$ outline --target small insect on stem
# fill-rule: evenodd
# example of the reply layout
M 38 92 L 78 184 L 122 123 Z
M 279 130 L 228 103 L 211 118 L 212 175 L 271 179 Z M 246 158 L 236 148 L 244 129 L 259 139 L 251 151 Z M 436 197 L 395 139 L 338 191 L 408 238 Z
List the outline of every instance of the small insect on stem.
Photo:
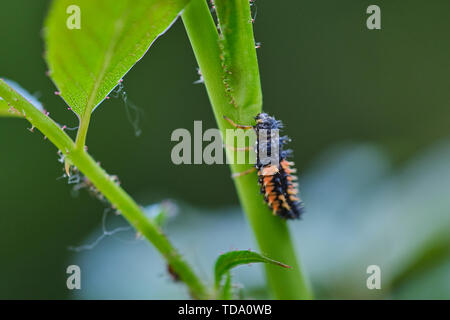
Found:
M 256 144 L 256 163 L 254 168 L 238 173 L 233 173 L 233 178 L 237 178 L 258 170 L 258 182 L 260 186 L 260 191 L 268 205 L 272 209 L 273 214 L 285 219 L 299 219 L 304 210 L 303 202 L 299 199 L 296 179 L 296 169 L 291 167 L 295 164 L 286 159 L 291 155 L 291 150 L 285 150 L 284 145 L 291 140 L 287 136 L 279 137 L 278 132 L 283 126 L 282 122 L 274 118 L 265 113 L 259 113 L 255 118 L 256 122 L 255 126 L 237 124 L 232 120 L 225 116 L 222 117 L 234 127 L 242 130 L 255 129 L 257 139 Z M 277 161 L 273 162 L 274 156 Z M 274 141 L 274 136 L 278 138 Z

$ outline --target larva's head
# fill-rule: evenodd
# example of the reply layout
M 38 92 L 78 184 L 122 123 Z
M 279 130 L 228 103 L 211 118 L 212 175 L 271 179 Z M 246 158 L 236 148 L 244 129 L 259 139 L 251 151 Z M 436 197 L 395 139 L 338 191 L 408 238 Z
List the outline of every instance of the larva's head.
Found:
M 283 127 L 282 122 L 270 116 L 266 113 L 259 113 L 255 118 L 257 125 L 258 129 L 279 129 Z

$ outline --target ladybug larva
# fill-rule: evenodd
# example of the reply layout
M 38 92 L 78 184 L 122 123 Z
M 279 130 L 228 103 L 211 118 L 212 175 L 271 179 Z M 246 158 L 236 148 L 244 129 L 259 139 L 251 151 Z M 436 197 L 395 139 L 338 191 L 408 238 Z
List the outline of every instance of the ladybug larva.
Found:
M 259 113 L 255 118 L 256 122 L 256 126 L 242 125 L 237 124 L 224 115 L 224 119 L 237 128 L 246 130 L 253 129 L 256 133 L 256 142 L 255 146 L 256 158 L 255 168 L 233 175 L 235 178 L 257 170 L 258 176 L 258 182 L 260 186 L 261 192 L 264 196 L 264 199 L 272 210 L 273 214 L 285 219 L 299 219 L 304 210 L 303 204 L 298 195 L 298 184 L 296 183 L 297 177 L 293 174 L 297 171 L 293 168 L 294 163 L 287 160 L 292 154 L 292 150 L 285 150 L 284 145 L 291 140 L 286 136 L 278 137 L 279 130 L 283 128 L 282 122 L 272 117 L 265 113 Z M 272 160 L 273 158 L 271 152 L 274 142 L 278 143 L 277 147 L 278 151 L 275 164 Z M 273 140 L 276 136 L 276 141 Z M 262 132 L 266 134 L 259 134 Z

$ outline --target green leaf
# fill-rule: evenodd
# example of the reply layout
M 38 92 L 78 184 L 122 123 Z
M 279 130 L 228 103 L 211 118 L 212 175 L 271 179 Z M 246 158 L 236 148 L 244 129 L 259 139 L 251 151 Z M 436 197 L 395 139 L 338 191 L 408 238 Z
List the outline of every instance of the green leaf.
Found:
M 80 120 L 81 141 L 83 145 L 91 113 L 107 96 L 118 84 L 121 79 L 146 52 L 156 38 L 163 34 L 173 22 L 189 0 L 59 0 L 53 2 L 45 24 L 46 58 L 49 68 L 50 75 L 58 89 L 60 95 L 78 116 Z M 70 29 L 67 25 L 76 26 L 76 11 L 69 11 L 74 5 L 79 7 L 79 29 L 75 28 Z
M 262 255 L 258 253 L 248 250 L 242 250 L 240 251 L 231 251 L 221 255 L 216 261 L 215 268 L 215 282 L 216 288 L 219 288 L 223 276 L 229 272 L 233 268 L 240 265 L 252 263 L 267 263 L 280 266 L 286 268 L 291 268 L 291 267 L 280 262 L 273 260 Z

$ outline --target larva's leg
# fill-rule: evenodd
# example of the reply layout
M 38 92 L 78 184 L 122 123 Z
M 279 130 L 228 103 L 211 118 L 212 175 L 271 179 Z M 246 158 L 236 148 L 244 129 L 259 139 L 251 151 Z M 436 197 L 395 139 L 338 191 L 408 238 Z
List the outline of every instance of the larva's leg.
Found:
M 233 126 L 237 128 L 245 130 L 252 129 L 253 129 L 253 126 L 245 125 L 241 125 L 237 124 L 227 117 L 225 116 L 222 117 L 227 121 Z
M 256 171 L 256 167 L 253 167 L 253 168 L 237 173 L 232 174 L 232 178 L 237 178 L 251 173 L 255 171 Z

